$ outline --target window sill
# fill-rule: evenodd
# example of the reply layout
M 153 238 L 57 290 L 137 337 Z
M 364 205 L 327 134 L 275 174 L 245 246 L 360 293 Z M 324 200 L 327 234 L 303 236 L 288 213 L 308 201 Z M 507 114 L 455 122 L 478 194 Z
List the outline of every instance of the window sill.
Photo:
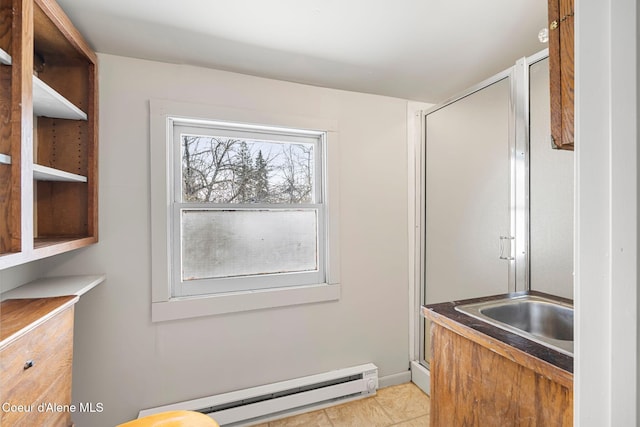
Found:
M 264 309 L 312 303 L 340 300 L 341 286 L 338 284 L 318 284 L 313 285 L 265 289 L 261 290 L 180 298 L 173 298 L 168 301 L 156 302 L 152 303 L 152 322 L 159 322 L 205 316 Z

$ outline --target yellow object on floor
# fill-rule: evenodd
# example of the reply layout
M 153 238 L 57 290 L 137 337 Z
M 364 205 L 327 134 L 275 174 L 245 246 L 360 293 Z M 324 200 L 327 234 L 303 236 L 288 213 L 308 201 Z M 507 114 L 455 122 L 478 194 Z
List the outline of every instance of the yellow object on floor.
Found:
M 151 415 L 121 424 L 116 427 L 219 427 L 219 424 L 207 415 L 201 413 L 190 411 L 169 411 Z

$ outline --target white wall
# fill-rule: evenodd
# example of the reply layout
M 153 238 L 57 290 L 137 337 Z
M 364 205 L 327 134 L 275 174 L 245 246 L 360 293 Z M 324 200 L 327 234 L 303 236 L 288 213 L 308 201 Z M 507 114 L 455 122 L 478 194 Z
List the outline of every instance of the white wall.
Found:
M 76 308 L 73 396 L 76 402 L 103 402 L 105 410 L 100 414 L 78 414 L 74 422 L 81 426 L 111 426 L 135 417 L 139 409 L 230 391 L 368 362 L 378 365 L 381 377 L 406 378 L 409 360 L 407 148 L 407 101 L 398 99 L 319 88 L 188 66 L 166 64 L 100 54 L 100 243 L 93 247 L 57 257 L 48 274 L 107 273 L 107 281 L 83 297 Z M 338 121 L 340 146 L 340 236 L 342 297 L 339 301 L 151 324 L 149 169 L 149 102 L 151 98 L 217 105 Z
M 530 81 L 530 121 L 529 174 L 530 192 L 529 197 L 530 217 L 529 221 L 530 233 L 529 239 L 530 249 L 530 287 L 535 290 L 567 298 L 573 299 L 573 237 L 574 214 L 573 210 L 574 182 L 574 162 L 575 156 L 573 151 L 552 149 L 550 139 L 550 111 L 548 58 L 530 65 L 529 73 Z
M 38 261 L 6 269 L 0 271 L 0 292 L 5 292 L 23 284 L 30 282 L 46 274 L 46 269 L 43 261 Z
M 576 2 L 576 182 L 575 291 L 576 322 L 575 337 L 575 425 L 582 427 L 602 427 L 637 426 L 640 420 L 637 412 L 638 394 L 638 210 L 638 85 L 638 21 L 637 1 L 633 0 L 605 0 L 594 2 Z

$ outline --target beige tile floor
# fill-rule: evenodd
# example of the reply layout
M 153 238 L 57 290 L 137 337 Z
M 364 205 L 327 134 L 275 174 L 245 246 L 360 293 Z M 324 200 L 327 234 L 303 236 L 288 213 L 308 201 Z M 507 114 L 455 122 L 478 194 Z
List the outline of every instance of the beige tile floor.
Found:
M 252 427 L 391 427 L 429 427 L 429 419 L 430 401 L 428 396 L 412 383 L 408 383 L 379 389 L 375 396 L 346 403 L 299 415 L 255 425 Z

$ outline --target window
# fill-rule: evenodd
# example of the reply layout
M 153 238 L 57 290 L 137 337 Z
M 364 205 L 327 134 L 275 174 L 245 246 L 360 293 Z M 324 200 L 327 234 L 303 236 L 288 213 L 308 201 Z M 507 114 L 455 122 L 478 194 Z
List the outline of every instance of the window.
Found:
M 331 121 L 278 115 L 271 112 L 248 111 L 165 101 L 150 101 L 150 127 L 152 294 L 152 321 L 159 321 L 215 314 L 335 300 L 340 297 L 338 239 L 338 194 L 337 177 L 339 169 L 336 146 L 338 125 Z
M 191 122 L 174 118 L 171 122 L 173 127 L 173 205 L 172 220 L 175 243 L 172 248 L 173 264 L 173 297 L 318 283 L 324 283 L 324 243 L 323 162 L 324 132 L 244 125 L 226 122 Z

